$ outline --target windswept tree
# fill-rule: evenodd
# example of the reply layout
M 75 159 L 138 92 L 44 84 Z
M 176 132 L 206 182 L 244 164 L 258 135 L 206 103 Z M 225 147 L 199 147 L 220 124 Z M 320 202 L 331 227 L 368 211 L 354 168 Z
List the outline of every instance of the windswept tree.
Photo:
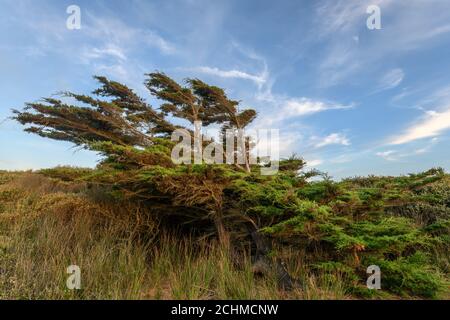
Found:
M 81 147 L 101 153 L 105 157 L 98 166 L 110 169 L 113 174 L 102 177 L 104 184 L 107 176 L 114 186 L 121 189 L 125 195 L 139 197 L 155 203 L 155 208 L 163 206 L 165 211 L 190 216 L 210 217 L 215 223 L 217 233 L 222 241 L 227 242 L 228 238 L 223 221 L 223 207 L 222 192 L 228 178 L 221 174 L 212 174 L 214 168 L 204 173 L 207 177 L 192 173 L 189 166 L 175 166 L 170 157 L 174 142 L 170 140 L 170 136 L 175 129 L 183 128 L 168 121 L 168 116 L 184 119 L 193 124 L 198 121 L 206 125 L 216 124 L 221 125 L 223 129 L 243 129 L 257 116 L 253 109 L 238 111 L 238 101 L 230 100 L 222 89 L 208 85 L 197 79 L 186 79 L 186 86 L 181 85 L 163 73 L 149 73 L 145 84 L 152 94 L 163 101 L 160 108 L 156 110 L 125 85 L 97 76 L 100 87 L 94 91 L 93 96 L 64 92 L 61 99 L 47 98 L 35 103 L 27 103 L 23 110 L 14 110 L 14 118 L 26 127 L 25 131 L 52 139 L 69 141 Z M 151 170 L 153 179 L 143 179 Z M 235 168 L 236 174 L 241 171 L 239 165 Z M 155 170 L 167 169 L 155 175 Z M 247 160 L 246 171 L 251 171 Z M 184 128 L 191 133 L 193 128 Z M 65 102 L 73 100 L 76 104 Z M 122 170 L 128 170 L 125 175 Z
M 186 87 L 180 85 L 166 75 L 158 72 L 148 74 L 148 78 L 145 83 L 150 92 L 158 98 L 165 102 L 159 107 L 165 115 L 169 115 L 189 121 L 191 124 L 200 123 L 206 126 L 213 124 L 221 125 L 222 140 L 222 144 L 226 146 L 226 137 L 225 135 L 227 131 L 235 131 L 234 136 L 238 137 L 239 133 L 243 134 L 243 130 L 256 118 L 256 111 L 252 109 L 246 109 L 242 111 L 238 110 L 239 101 L 232 100 L 228 98 L 223 89 L 218 87 L 209 85 L 198 79 L 186 79 Z M 250 172 L 250 159 L 248 151 L 251 148 L 250 137 L 242 137 L 244 141 L 233 140 L 233 163 L 239 167 L 239 161 L 237 161 L 240 152 L 247 172 Z M 201 146 L 197 145 L 196 148 L 201 150 Z M 197 137 L 197 141 L 202 140 Z
M 182 118 L 192 125 L 200 121 L 205 126 L 213 125 L 220 126 L 223 137 L 216 143 L 225 144 L 227 130 L 241 132 L 257 117 L 254 109 L 239 109 L 239 102 L 228 98 L 223 89 L 205 83 L 198 79 L 186 79 L 183 86 L 162 72 L 148 73 L 145 83 L 150 93 L 162 101 L 160 108 L 156 110 L 125 85 L 97 76 L 100 87 L 89 96 L 67 92 L 62 93 L 60 99 L 46 98 L 39 102 L 27 103 L 23 110 L 14 110 L 14 119 L 26 126 L 25 131 L 52 139 L 69 141 L 81 147 L 98 152 L 103 156 L 96 173 L 82 178 L 109 188 L 114 195 L 143 202 L 168 224 L 183 226 L 192 232 L 207 237 L 216 236 L 225 248 L 229 248 L 234 240 L 249 238 L 264 256 L 269 252 L 257 232 L 267 218 L 248 210 L 249 203 L 239 193 L 246 178 L 255 183 L 270 181 L 271 177 L 262 177 L 259 173 L 259 166 L 250 164 L 248 152 L 244 150 L 244 168 L 236 162 L 232 165 L 209 164 L 191 165 L 175 165 L 171 158 L 171 151 L 176 142 L 171 140 L 172 131 L 183 128 L 193 134 L 193 128 L 173 124 L 169 119 Z M 295 180 L 296 173 L 304 164 L 302 160 L 294 159 L 289 166 L 282 163 L 282 168 L 288 168 Z M 240 151 L 235 146 L 233 140 L 233 157 L 238 157 Z M 246 146 L 250 148 L 251 143 L 248 137 L 244 137 Z
M 326 177 L 321 181 L 308 183 L 307 179 L 320 174 L 316 171 L 303 172 L 305 162 L 296 156 L 279 161 L 279 173 L 272 176 L 261 175 L 259 164 L 251 164 L 246 156 L 245 166 L 221 164 L 174 164 L 170 154 L 177 142 L 171 140 L 172 132 L 177 129 L 187 130 L 192 135 L 195 122 L 219 126 L 222 132 L 244 130 L 254 119 L 257 113 L 251 109 L 239 109 L 239 102 L 228 98 L 223 90 L 196 79 L 188 79 L 181 85 L 163 73 L 156 72 L 147 75 L 146 85 L 150 93 L 163 102 L 156 110 L 123 84 L 96 76 L 101 86 L 90 95 L 82 95 L 68 92 L 62 93 L 60 99 L 47 98 L 35 103 L 28 103 L 23 110 L 14 110 L 14 119 L 25 125 L 25 131 L 52 139 L 68 141 L 78 146 L 100 153 L 103 157 L 96 170 L 83 170 L 67 179 L 76 179 L 95 184 L 121 200 L 139 201 L 153 212 L 165 227 L 179 227 L 198 237 L 218 240 L 224 248 L 230 251 L 247 244 L 253 251 L 255 267 L 258 272 L 267 268 L 274 268 L 281 286 L 288 288 L 296 283 L 289 275 L 280 260 L 268 258 L 273 255 L 272 243 L 293 248 L 301 248 L 305 254 L 304 261 L 313 264 L 314 268 L 324 268 L 341 272 L 355 289 L 355 279 L 366 281 L 366 266 L 373 264 L 384 266 L 384 284 L 398 290 L 399 274 L 408 274 L 415 285 L 407 290 L 434 295 L 438 287 L 435 277 L 427 278 L 431 266 L 424 260 L 422 251 L 442 245 L 448 251 L 450 220 L 448 177 L 442 169 L 434 169 L 418 174 L 401 177 L 374 177 L 350 179 L 337 183 Z M 187 120 L 187 127 L 174 124 L 173 117 Z M 230 141 L 223 136 L 217 143 L 225 144 Z M 239 150 L 233 148 L 233 156 L 239 156 Z M 250 147 L 248 138 L 245 142 Z
M 31 125 L 24 130 L 41 136 L 58 140 L 65 140 L 90 149 L 92 143 L 106 141 L 122 146 L 139 146 L 143 147 L 151 145 L 153 137 L 157 134 L 170 134 L 176 127 L 165 120 L 163 114 L 155 110 L 129 88 L 117 82 L 107 80 L 105 77 L 95 77 L 102 86 L 93 92 L 96 97 L 66 92 L 60 94 L 66 98 L 72 98 L 84 106 L 80 106 L 64 103 L 61 99 L 45 98 L 41 102 L 27 103 L 23 111 L 14 110 L 16 120 L 25 125 Z M 100 97 L 113 98 L 109 101 L 101 100 Z
M 76 145 L 100 153 L 103 157 L 96 170 L 82 170 L 73 175 L 66 175 L 65 179 L 77 179 L 95 185 L 120 201 L 125 200 L 139 201 L 167 228 L 177 227 L 199 237 L 218 240 L 223 247 L 230 252 L 250 246 L 254 259 L 254 272 L 264 273 L 269 269 L 275 271 L 282 288 L 290 288 L 297 283 L 289 275 L 280 260 L 274 259 L 272 243 L 304 252 L 303 262 L 314 268 L 339 272 L 352 290 L 361 290 L 361 283 L 366 284 L 366 266 L 374 264 L 383 268 L 384 287 L 396 292 L 410 292 L 431 297 L 440 289 L 439 279 L 427 257 L 437 248 L 448 256 L 450 224 L 450 207 L 449 178 L 442 169 L 434 169 L 418 174 L 400 177 L 373 177 L 348 179 L 338 183 L 326 177 L 322 181 L 310 182 L 306 180 L 321 173 L 316 171 L 304 172 L 305 161 L 296 156 L 279 161 L 279 172 L 269 177 L 260 173 L 260 165 L 250 163 L 246 156 L 245 166 L 203 163 L 197 164 L 175 164 L 170 157 L 176 142 L 171 139 L 172 131 L 182 128 L 191 135 L 195 133 L 191 126 L 197 123 L 220 126 L 223 136 L 219 143 L 224 143 L 226 130 L 239 132 L 248 126 L 257 115 L 253 109 L 239 109 L 239 102 L 228 98 L 223 90 L 196 79 L 188 79 L 182 85 L 160 72 L 149 74 L 145 84 L 152 94 L 163 102 L 156 110 L 123 84 L 96 76 L 101 86 L 90 95 L 82 95 L 69 92 L 62 93 L 60 99 L 47 98 L 35 103 L 28 103 L 22 111 L 14 110 L 14 119 L 25 125 L 25 131 L 48 138 L 72 142 Z M 174 124 L 173 117 L 188 121 L 186 127 Z M 56 178 L 62 174 L 57 169 L 45 171 Z M 403 276 L 413 279 L 410 286 L 401 280 Z M 242 151 L 233 148 L 233 157 L 242 156 Z M 246 138 L 245 144 L 250 146 L 251 142 Z

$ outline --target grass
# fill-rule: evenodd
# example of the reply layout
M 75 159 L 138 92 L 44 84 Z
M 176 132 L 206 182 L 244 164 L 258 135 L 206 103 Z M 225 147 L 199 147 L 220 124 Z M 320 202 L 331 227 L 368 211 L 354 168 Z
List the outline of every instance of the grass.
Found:
M 263 278 L 253 275 L 250 255 L 245 251 L 238 261 L 214 243 L 196 240 L 190 237 L 162 232 L 151 212 L 137 204 L 112 202 L 94 190 L 83 184 L 76 185 L 50 179 L 34 173 L 4 173 L 0 174 L 0 299 L 353 299 L 346 289 L 343 272 L 314 270 L 306 267 L 302 250 L 286 253 L 289 272 L 304 283 L 303 288 L 287 292 L 278 289 L 274 274 Z M 78 265 L 81 269 L 81 290 L 69 290 L 66 286 L 67 277 L 66 268 L 70 265 Z M 382 292 L 372 292 L 370 298 L 397 298 L 392 295 Z

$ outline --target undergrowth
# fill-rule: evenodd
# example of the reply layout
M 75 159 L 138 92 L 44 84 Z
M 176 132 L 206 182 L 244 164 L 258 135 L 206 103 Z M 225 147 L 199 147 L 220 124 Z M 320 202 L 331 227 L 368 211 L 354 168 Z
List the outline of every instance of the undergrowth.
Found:
M 428 179 L 429 175 L 413 177 L 414 181 L 403 178 L 354 178 L 337 183 L 326 181 L 309 183 L 296 189 L 298 200 L 294 201 L 267 184 L 263 192 L 251 184 L 239 186 L 245 201 L 258 203 L 251 209 L 263 215 L 284 214 L 287 206 L 294 212 L 292 218 L 264 229 L 274 242 L 270 257 L 284 260 L 289 273 L 302 284 L 290 291 L 279 289 L 275 274 L 255 275 L 251 248 L 243 246 L 238 255 L 223 249 L 218 242 L 192 235 L 166 230 L 152 208 L 118 199 L 82 180 L 74 182 L 73 177 L 82 174 L 93 174 L 88 170 L 71 169 L 57 170 L 57 179 L 34 173 L 0 173 L 0 299 L 349 299 L 448 298 L 449 251 L 448 176 L 433 185 L 421 186 L 418 180 Z M 365 269 L 373 263 L 381 268 L 381 290 L 368 290 L 365 282 L 368 276 Z M 82 290 L 68 290 L 66 267 L 77 264 L 81 268 Z M 382 201 L 386 198 L 420 198 L 423 205 L 385 208 Z M 424 210 L 424 203 L 438 209 L 434 211 Z M 293 239 L 288 245 L 279 239 Z M 267 197 L 272 197 L 271 205 L 266 205 Z M 246 189 L 252 192 L 245 196 Z

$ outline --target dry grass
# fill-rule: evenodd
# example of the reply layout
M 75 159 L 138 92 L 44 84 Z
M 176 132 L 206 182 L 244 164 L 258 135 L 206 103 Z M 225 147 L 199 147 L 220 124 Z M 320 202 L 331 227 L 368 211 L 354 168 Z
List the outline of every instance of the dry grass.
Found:
M 338 275 L 312 274 L 304 268 L 301 253 L 288 261 L 290 271 L 305 283 L 303 290 L 295 290 L 288 293 L 278 290 L 274 276 L 255 278 L 252 272 L 250 257 L 245 253 L 238 268 L 231 257 L 214 244 L 197 241 L 188 237 L 181 238 L 159 232 L 158 225 L 150 213 L 137 204 L 104 202 L 92 199 L 86 186 L 57 182 L 33 173 L 0 173 L 0 299 L 348 299 Z M 80 266 L 82 290 L 67 290 L 66 285 L 66 267 L 74 264 Z

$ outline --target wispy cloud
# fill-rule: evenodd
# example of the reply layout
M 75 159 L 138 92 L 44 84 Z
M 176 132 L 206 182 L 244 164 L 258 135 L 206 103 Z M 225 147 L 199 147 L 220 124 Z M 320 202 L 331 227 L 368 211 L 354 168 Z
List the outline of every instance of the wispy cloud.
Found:
M 414 50 L 420 50 L 438 44 L 435 40 L 445 36 L 450 32 L 450 26 L 448 22 L 448 11 L 450 7 L 450 3 L 439 0 L 430 0 L 425 2 L 420 0 L 399 1 L 387 0 L 365 0 L 357 1 L 337 0 L 320 2 L 316 7 L 315 27 L 318 31 L 318 35 L 313 40 L 326 46 L 327 48 L 318 69 L 319 86 L 328 87 L 344 83 L 351 78 L 362 73 L 376 72 L 376 68 L 393 55 L 400 56 Z M 366 25 L 367 14 L 365 9 L 370 5 L 378 5 L 381 9 L 382 30 L 367 32 Z M 355 37 L 360 40 L 354 42 Z
M 307 162 L 307 167 L 310 168 L 318 166 L 324 163 L 325 162 L 321 159 L 311 159 L 313 160 L 309 160 L 305 161 Z
M 355 155 L 351 154 L 345 153 L 347 154 L 342 154 L 335 157 L 329 160 L 330 163 L 338 164 L 342 164 L 345 163 L 350 162 L 353 160 L 354 156 Z
M 143 29 L 129 26 L 117 18 L 100 18 L 91 13 L 87 13 L 88 21 L 84 29 L 87 35 L 96 40 L 107 44 L 111 44 L 120 47 L 126 46 L 129 50 L 142 49 L 142 46 L 155 48 L 166 54 L 173 54 L 177 51 L 174 45 L 155 31 L 150 29 Z
M 355 26 L 359 22 L 365 23 L 366 13 L 366 9 L 368 5 L 376 5 L 386 7 L 394 1 L 390 0 L 381 0 L 359 1 L 335 0 L 337 1 L 327 1 L 323 2 L 317 6 L 317 18 L 320 25 L 320 35 L 327 35 L 339 32 L 351 31 Z
M 423 154 L 428 152 L 430 148 L 429 147 L 425 147 L 423 148 L 417 149 L 413 152 L 416 154 Z
M 450 85 L 445 86 L 437 89 L 430 95 L 421 101 L 420 100 L 418 108 L 426 110 L 431 108 L 432 109 L 446 109 L 448 105 L 449 107 L 450 105 Z
M 403 80 L 405 76 L 405 74 L 403 70 L 399 68 L 398 68 L 388 71 L 381 79 L 380 78 L 378 91 L 391 89 L 397 87 Z
M 258 110 L 260 115 L 256 121 L 252 126 L 254 128 L 279 128 L 283 127 L 280 148 L 280 155 L 285 156 L 300 148 L 318 149 L 332 144 L 339 145 L 351 145 L 349 140 L 343 133 L 333 133 L 325 137 L 314 137 L 314 141 L 303 140 L 304 138 L 299 132 L 299 128 L 304 126 L 303 121 L 300 119 L 315 114 L 332 110 L 345 110 L 353 108 L 354 104 L 344 104 L 318 98 L 289 96 L 289 95 L 276 93 L 272 89 L 277 79 L 271 75 L 265 57 L 256 52 L 233 41 L 232 47 L 252 62 L 259 66 L 259 70 L 252 73 L 234 69 L 223 69 L 208 67 L 202 67 L 192 68 L 191 71 L 201 72 L 219 77 L 228 78 L 244 79 L 252 81 L 257 85 L 258 89 L 252 98 L 255 99 L 256 104 L 261 106 L 262 108 Z M 277 110 L 276 114 L 272 110 Z
M 317 100 L 310 99 L 310 98 L 303 97 L 301 98 L 292 98 L 287 100 L 283 109 L 281 113 L 283 114 L 283 118 L 295 116 L 294 117 L 304 116 L 328 110 L 336 110 L 349 109 L 353 107 L 353 105 L 345 105 Z
M 449 33 L 450 31 L 450 24 L 445 25 L 439 26 L 433 29 L 428 33 L 425 34 L 424 38 L 429 39 L 427 38 L 432 38 L 438 36 L 442 34 Z
M 392 0 L 349 1 L 343 0 L 320 2 L 316 7 L 315 26 L 318 36 L 315 41 L 323 42 L 327 47 L 326 53 L 319 65 L 318 72 L 319 85 L 322 87 L 328 87 L 336 85 L 352 75 L 361 71 L 373 55 L 370 52 L 375 50 L 380 52 L 380 46 L 372 50 L 368 50 L 366 46 L 363 51 L 360 46 L 360 38 L 359 34 L 362 29 L 366 28 L 366 20 L 368 16 L 366 12 L 367 5 L 376 5 L 381 6 L 383 10 L 387 10 L 393 2 Z
M 256 122 L 256 126 L 262 128 L 267 128 L 282 124 L 286 120 L 303 117 L 330 110 L 343 110 L 353 108 L 355 104 L 342 104 L 330 101 L 305 97 L 294 97 L 275 93 L 271 90 L 275 80 L 271 75 L 265 58 L 251 49 L 244 47 L 236 42 L 232 42 L 232 47 L 238 51 L 251 61 L 256 62 L 259 66 L 258 72 L 250 73 L 242 70 L 232 69 L 221 69 L 216 67 L 202 66 L 182 69 L 185 71 L 197 72 L 219 77 L 224 78 L 242 79 L 251 81 L 256 84 L 258 89 L 253 97 L 258 103 L 263 103 L 264 109 L 260 110 L 260 116 Z M 272 113 L 273 108 L 279 110 L 276 114 Z M 341 135 L 337 137 L 331 136 L 329 139 L 337 138 L 342 139 Z
M 146 44 L 160 49 L 163 53 L 169 54 L 173 54 L 176 53 L 176 47 L 171 43 L 165 39 L 155 32 L 153 31 L 148 31 L 140 30 L 140 32 L 144 37 L 143 39 Z
M 395 145 L 399 145 L 430 137 L 436 137 L 443 134 L 448 130 L 450 130 L 450 86 L 446 85 L 437 89 L 426 97 L 418 101 L 413 107 L 423 112 L 423 114 L 399 134 L 391 136 L 388 140 L 388 144 Z M 438 139 L 436 138 L 430 142 L 434 143 Z
M 87 41 L 79 57 L 81 63 L 85 64 L 90 66 L 96 74 L 101 74 L 107 76 L 131 86 L 140 91 L 144 88 L 142 84 L 142 75 L 149 70 L 142 67 L 143 63 L 136 55 L 141 54 L 143 50 L 150 52 L 154 50 L 165 56 L 177 54 L 176 46 L 155 31 L 149 28 L 142 28 L 133 26 L 127 24 L 114 14 L 100 16 L 89 11 L 84 14 L 84 25 L 80 31 L 91 41 Z
M 386 151 L 376 152 L 375 154 L 380 157 L 388 161 L 397 161 L 406 160 L 411 161 L 412 158 L 431 152 L 432 148 L 438 143 L 438 138 L 434 137 L 434 138 L 428 140 L 423 143 L 421 147 L 418 147 L 414 145 L 402 147 L 401 149 L 397 150 L 390 149 Z
M 389 151 L 377 152 L 376 155 L 388 161 L 396 161 L 397 159 L 396 155 L 397 151 L 391 150 L 387 150 Z
M 220 77 L 225 78 L 233 78 L 250 80 L 257 84 L 258 86 L 262 86 L 267 80 L 267 75 L 268 77 L 267 71 L 263 71 L 261 74 L 257 75 L 251 74 L 243 71 L 237 70 L 222 70 L 216 67 L 200 66 L 201 67 L 189 68 L 190 71 L 197 72 Z
M 109 44 L 104 47 L 100 48 L 94 47 L 89 47 L 84 50 L 82 57 L 86 62 L 88 62 L 94 59 L 102 59 L 109 58 L 109 57 L 118 59 L 123 61 L 127 60 L 127 57 L 124 51 L 124 49 L 116 45 Z
M 324 147 L 330 145 L 339 145 L 348 146 L 350 145 L 350 141 L 344 134 L 340 133 L 333 133 L 329 135 L 321 138 L 314 137 L 312 138 L 314 145 L 315 148 L 319 148 Z
M 105 65 L 107 64 L 100 64 L 98 65 L 94 65 L 95 70 L 97 73 L 104 74 L 114 77 L 114 79 L 120 80 L 121 81 L 125 81 L 129 80 L 129 73 L 128 71 L 123 65 L 119 64 Z
M 408 143 L 420 139 L 437 136 L 441 134 L 445 131 L 450 129 L 450 107 L 445 111 L 441 112 L 431 111 L 427 111 L 425 115 L 422 119 L 415 123 L 405 130 L 405 132 L 391 139 L 388 143 L 395 145 L 403 144 Z
M 259 97 L 271 105 L 272 110 L 275 109 L 279 110 L 275 113 L 269 111 L 261 116 L 257 121 L 259 127 L 272 127 L 275 125 L 285 125 L 285 121 L 302 118 L 323 112 L 334 110 L 345 110 L 353 108 L 353 104 L 346 105 L 328 101 L 315 99 L 304 97 L 290 97 L 280 96 L 273 94 L 270 91 L 266 93 L 266 96 Z

